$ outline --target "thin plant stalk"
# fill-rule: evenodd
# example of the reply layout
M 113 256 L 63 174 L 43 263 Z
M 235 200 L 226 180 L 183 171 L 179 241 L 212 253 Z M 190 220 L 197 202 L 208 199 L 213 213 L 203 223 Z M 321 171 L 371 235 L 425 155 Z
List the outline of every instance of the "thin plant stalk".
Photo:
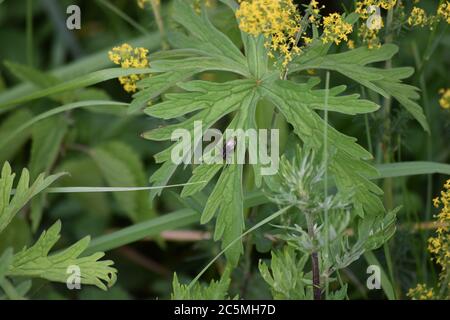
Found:
M 391 119 L 391 111 L 392 97 L 389 96 L 384 99 L 383 107 L 384 111 L 384 132 L 382 140 L 383 160 L 384 163 L 391 163 Z M 392 210 L 394 206 L 393 195 L 393 182 L 392 178 L 385 179 L 383 184 L 384 200 L 387 210 Z M 393 23 L 394 7 L 393 9 L 388 10 L 386 26 L 386 32 L 385 43 L 387 44 L 393 42 L 393 36 L 391 28 Z M 394 282 L 394 272 L 391 254 L 389 244 L 387 241 L 383 246 L 385 256 L 391 281 Z M 386 69 L 392 69 L 392 59 L 387 59 L 385 66 Z
M 328 166 L 327 168 L 328 162 L 328 102 L 329 96 L 330 76 L 330 72 L 326 72 L 326 81 L 325 85 L 326 87 L 325 96 L 325 100 L 324 121 L 325 121 L 323 142 L 324 146 L 324 166 L 325 170 L 324 177 L 324 196 L 325 202 L 328 197 Z M 327 259 L 331 258 L 330 257 L 329 246 L 329 239 L 330 241 L 329 232 L 329 225 L 328 208 L 326 205 L 324 209 L 325 231 L 325 254 Z M 325 296 L 327 300 L 329 291 L 329 281 L 327 276 L 325 279 Z
M 319 265 L 318 252 L 314 250 L 311 253 L 312 272 L 313 284 L 313 294 L 314 300 L 321 300 L 321 296 L 320 275 L 320 269 Z M 313 218 L 312 218 L 310 213 L 306 213 L 305 215 L 307 224 L 308 234 L 314 244 L 315 235 L 314 234 L 314 223 Z

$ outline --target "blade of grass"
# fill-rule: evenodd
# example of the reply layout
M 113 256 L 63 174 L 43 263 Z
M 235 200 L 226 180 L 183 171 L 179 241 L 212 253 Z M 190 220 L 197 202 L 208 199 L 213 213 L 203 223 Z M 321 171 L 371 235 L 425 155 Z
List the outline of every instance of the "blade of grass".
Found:
M 176 184 L 161 186 L 136 187 L 58 187 L 45 189 L 47 193 L 89 193 L 110 192 L 124 192 L 141 191 L 157 189 L 166 188 L 178 187 L 195 184 L 200 184 L 205 182 L 204 180 L 199 182 L 192 182 L 188 183 Z
M 450 165 L 441 163 L 426 161 L 414 161 L 410 162 L 404 162 L 375 165 L 381 175 L 376 178 L 396 177 L 411 176 L 415 175 L 434 174 L 441 174 L 450 175 Z
M 99 70 L 73 79 L 66 82 L 61 83 L 57 85 L 33 92 L 25 96 L 13 100 L 0 103 L 0 109 L 8 106 L 22 104 L 29 101 L 60 93 L 71 90 L 82 88 L 122 76 L 128 76 L 134 74 L 143 74 L 150 73 L 151 69 L 147 68 L 141 69 L 136 69 L 108 68 L 110 69 Z
M 111 66 L 112 62 L 108 58 L 108 52 L 111 48 L 107 48 L 103 50 L 64 66 L 49 72 L 53 76 L 62 79 L 72 78 Z M 30 83 L 23 83 L 0 93 L 0 104 L 25 96 L 36 90 L 36 87 Z M 154 32 L 148 36 L 144 36 L 126 41 L 133 46 L 142 46 L 147 48 L 151 52 L 159 48 L 160 42 L 160 36 L 158 32 Z M 0 108 L 0 114 L 8 110 L 8 108 Z
M 27 128 L 42 120 L 54 115 L 74 109 L 79 108 L 85 107 L 110 106 L 118 106 L 125 107 L 129 105 L 126 103 L 111 101 L 93 100 L 84 101 L 68 104 L 52 109 L 37 116 L 20 126 L 13 131 L 7 136 L 3 138 L 0 142 L 0 150 L 5 146 L 12 141 L 14 137 Z
M 364 257 L 369 265 L 375 265 L 379 267 L 380 268 L 381 278 L 381 285 L 384 292 L 389 300 L 395 300 L 396 298 L 395 292 L 393 288 L 393 286 L 387 274 L 381 265 L 376 257 L 373 253 L 374 252 L 364 252 Z
M 200 217 L 200 213 L 190 209 L 184 209 L 168 214 L 140 223 L 127 227 L 115 232 L 93 239 L 90 244 L 85 253 L 88 255 L 100 251 L 108 251 L 139 240 L 147 237 L 156 236 L 162 232 L 167 230 L 171 230 L 199 222 Z
M 188 226 L 199 222 L 200 218 L 200 213 L 192 209 L 184 209 L 169 214 L 163 215 L 145 222 L 139 223 L 104 236 L 93 239 L 88 249 L 88 254 L 98 251 L 108 251 L 139 240 L 146 237 L 159 235 L 162 231 L 171 230 Z M 253 231 L 257 228 L 275 218 L 276 216 L 273 215 L 247 231 L 246 234 Z M 252 193 L 247 196 L 243 206 L 250 205 L 249 199 L 255 199 L 256 195 Z M 264 200 L 268 202 L 267 198 L 261 194 L 259 196 L 261 202 Z M 61 190 L 65 188 L 57 188 Z

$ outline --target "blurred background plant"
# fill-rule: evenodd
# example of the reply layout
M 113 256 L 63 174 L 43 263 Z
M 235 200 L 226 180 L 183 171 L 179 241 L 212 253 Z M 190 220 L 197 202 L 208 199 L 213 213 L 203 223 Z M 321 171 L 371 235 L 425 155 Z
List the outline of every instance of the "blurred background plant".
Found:
M 62 221 L 60 249 L 88 235 L 94 238 L 87 252 L 105 251 L 119 272 L 117 283 L 108 291 L 85 287 L 80 291 L 68 291 L 65 286 L 42 280 L 34 281 L 27 297 L 32 299 L 169 298 L 172 294 L 187 298 L 179 282 L 190 281 L 220 250 L 220 244 L 212 240 L 213 224 L 198 225 L 199 215 L 213 186 L 207 186 L 204 193 L 192 198 L 180 198 L 178 189 L 168 189 L 151 201 L 147 191 L 104 193 L 41 193 L 19 212 L 0 236 L 0 253 L 11 247 L 15 252 L 34 243 L 38 236 L 58 219 Z M 365 89 L 337 73 L 332 73 L 331 86 L 347 84 L 347 90 L 383 106 L 378 112 L 345 117 L 337 113 L 330 114 L 329 122 L 338 130 L 354 137 L 374 156 L 373 164 L 421 161 L 449 163 L 450 116 L 448 106 L 449 67 L 448 51 L 450 46 L 448 1 L 341 1 L 312 4 L 308 1 L 292 1 L 302 9 L 309 5 L 311 23 L 302 39 L 300 49 L 307 47 L 320 25 L 313 26 L 321 16 L 328 17 L 329 41 L 335 43 L 330 53 L 346 52 L 365 45 L 374 50 L 381 44 L 394 43 L 400 47 L 399 53 L 387 61 L 373 63 L 376 68 L 414 66 L 416 71 L 406 82 L 421 89 L 421 104 L 430 126 L 429 136 L 397 102 Z M 162 119 L 150 118 L 138 112 L 128 113 L 125 107 L 107 101 L 131 102 L 132 98 L 112 75 L 110 80 L 89 88 L 79 87 L 35 101 L 0 106 L 0 165 L 9 160 L 15 172 L 29 167 L 31 179 L 36 179 L 39 173 L 70 172 L 56 182 L 58 187 L 123 187 L 148 185 L 148 178 L 158 169 L 152 156 L 169 147 L 168 142 L 150 142 L 139 137 L 142 133 L 168 123 Z M 82 13 L 82 30 L 70 31 L 65 27 L 66 9 L 72 0 L 7 0 L 0 3 L 0 61 L 0 104 L 22 97 L 37 89 L 44 89 L 89 73 L 114 66 L 107 56 L 111 49 L 127 42 L 131 47 L 148 49 L 150 65 L 158 56 L 157 49 L 168 49 L 172 32 L 180 27 L 173 21 L 173 0 L 143 1 L 114 0 L 77 1 Z M 347 285 L 339 298 L 407 298 L 406 293 L 420 282 L 424 288 L 442 288 L 441 265 L 437 265 L 427 247 L 427 241 L 437 228 L 433 221 L 432 195 L 438 191 L 450 172 L 447 166 L 429 168 L 426 163 L 406 169 L 394 166 L 380 185 L 385 192 L 384 205 L 389 211 L 402 204 L 403 208 L 397 215 L 397 231 L 385 247 L 341 268 L 338 281 Z M 289 225 L 286 219 L 299 216 L 297 212 L 265 225 L 245 237 L 244 255 L 232 273 L 230 284 L 224 278 L 214 283 L 219 294 L 225 285 L 230 287 L 226 297 L 257 298 L 312 298 L 312 292 L 301 295 L 302 287 L 311 285 L 302 274 L 293 271 L 309 265 L 311 251 L 294 249 L 304 231 L 291 224 L 290 237 L 282 240 L 276 236 L 286 231 L 276 225 Z M 269 217 L 280 204 L 262 201 L 252 182 L 251 171 L 246 169 L 244 176 L 246 195 L 244 203 L 246 224 L 249 228 Z M 234 13 L 218 1 L 205 2 L 211 21 L 239 47 L 243 46 Z M 260 127 L 281 128 L 283 144 L 292 139 L 286 119 L 259 111 L 256 119 Z M 389 283 L 383 283 L 384 290 L 368 290 L 365 283 L 368 264 L 380 264 Z M 367 28 L 366 20 L 371 16 L 366 8 L 371 5 L 380 5 L 383 27 L 375 31 Z M 220 83 L 239 78 L 220 71 L 201 72 L 196 78 Z M 349 30 L 348 25 L 336 31 L 336 25 L 342 25 L 341 15 L 359 9 L 363 17 Z M 226 270 L 225 259 L 219 258 L 203 277 L 217 280 Z M 315 76 L 325 78 L 325 71 L 309 68 L 293 76 L 300 81 Z M 80 109 L 76 106 L 34 123 L 37 116 L 72 103 L 81 103 Z M 274 287 L 275 269 L 287 274 L 281 289 Z M 183 183 L 191 174 L 183 169 L 173 176 L 171 182 Z M 191 1 L 192 5 L 200 15 L 203 1 Z M 211 294 L 198 288 L 194 297 Z M 282 32 L 292 38 L 288 25 Z M 331 262 L 321 262 L 326 271 Z M 336 232 L 340 241 L 347 235 Z M 91 101 L 104 101 L 101 106 Z M 180 92 L 176 87 L 168 92 Z

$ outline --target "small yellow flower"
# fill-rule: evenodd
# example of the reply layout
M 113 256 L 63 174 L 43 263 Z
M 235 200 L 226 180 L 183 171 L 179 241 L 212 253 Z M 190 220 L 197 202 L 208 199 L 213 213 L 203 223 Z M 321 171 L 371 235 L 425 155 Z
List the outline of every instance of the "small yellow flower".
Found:
M 442 89 L 438 92 L 442 95 L 439 101 L 440 106 L 444 109 L 450 109 L 450 89 Z
M 355 48 L 355 44 L 353 40 L 349 40 L 347 43 L 347 45 L 349 49 L 353 49 Z
M 433 203 L 434 207 L 438 208 L 440 204 L 440 200 L 439 197 L 437 197 L 433 199 Z
M 445 190 L 446 189 L 450 189 L 450 179 L 449 180 L 448 179 L 444 185 Z
M 118 47 L 114 47 L 108 54 L 110 60 L 115 64 L 119 65 L 123 68 L 146 68 L 150 66 L 148 58 L 148 50 L 144 48 L 134 48 L 129 45 L 125 43 Z M 133 75 L 119 77 L 119 81 L 127 92 L 135 92 L 137 89 L 136 83 L 145 77 L 145 75 L 141 75 L 131 74 Z

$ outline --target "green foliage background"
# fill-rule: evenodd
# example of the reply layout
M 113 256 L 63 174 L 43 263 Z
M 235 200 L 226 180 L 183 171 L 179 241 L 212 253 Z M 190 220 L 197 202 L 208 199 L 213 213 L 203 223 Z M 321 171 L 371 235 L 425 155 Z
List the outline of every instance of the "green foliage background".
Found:
M 245 57 L 239 53 L 243 45 L 232 12 L 224 6 L 215 7 L 207 12 L 214 25 L 234 42 L 233 63 L 223 59 L 228 48 L 221 38 L 215 43 L 199 43 L 207 52 L 178 63 L 163 54 L 153 56 L 152 67 L 162 73 L 142 81 L 143 90 L 133 98 L 124 92 L 115 78 L 127 71 L 114 69 L 107 56 L 109 49 L 124 42 L 148 48 L 152 53 L 164 45 L 151 11 L 139 9 L 133 1 L 115 0 L 113 10 L 103 0 L 75 2 L 82 8 L 82 30 L 74 32 L 57 25 L 66 18 L 64 9 L 73 2 L 61 0 L 7 1 L 0 3 L 0 106 L 0 164 L 8 160 L 16 173 L 27 166 L 34 181 L 42 171 L 48 174 L 67 172 L 71 174 L 58 180 L 54 187 L 98 186 L 119 187 L 147 185 L 165 183 L 173 169 L 167 161 L 161 170 L 154 157 L 164 160 L 164 151 L 169 147 L 166 123 L 177 125 L 172 119 L 197 110 L 199 103 L 223 99 L 219 92 L 238 88 L 235 99 L 255 103 L 246 93 L 246 80 L 237 79 L 265 72 L 251 65 L 247 71 Z M 421 223 L 431 222 L 434 211 L 431 202 L 450 172 L 445 164 L 450 162 L 450 113 L 438 107 L 439 89 L 448 87 L 450 36 L 447 28 L 432 31 L 425 29 L 401 30 L 395 42 L 399 49 L 389 45 L 380 50 L 377 57 L 364 47 L 348 53 L 346 46 L 332 47 L 325 59 L 302 57 L 293 63 L 292 72 L 317 68 L 317 75 L 324 80 L 325 69 L 332 70 L 331 88 L 346 84 L 345 94 L 362 93 L 367 101 L 357 100 L 354 96 L 336 97 L 342 90 L 337 88 L 330 97 L 330 106 L 344 114 L 330 113 L 330 122 L 338 131 L 331 133 L 340 138 L 341 133 L 358 138 L 358 143 L 374 155 L 373 165 L 378 166 L 383 162 L 383 111 L 372 112 L 382 103 L 378 94 L 360 89 L 376 72 L 365 65 L 383 67 L 383 61 L 392 57 L 395 70 L 368 84 L 377 93 L 387 92 L 396 98 L 391 114 L 392 162 L 416 162 L 401 166 L 379 167 L 383 177 L 393 177 L 393 207 L 404 206 L 397 216 L 397 231 L 389 242 L 391 260 L 386 258 L 386 251 L 377 250 L 343 270 L 341 275 L 347 284 L 349 299 L 384 298 L 390 290 L 368 291 L 365 286 L 367 264 L 378 260 L 389 274 L 391 291 L 397 298 L 405 298 L 405 292 L 417 282 L 436 284 L 438 270 L 430 261 L 425 244 L 432 230 L 420 229 Z M 61 250 L 89 234 L 93 239 L 85 253 L 106 251 L 107 258 L 113 260 L 118 271 L 117 283 L 108 291 L 86 286 L 80 291 L 67 291 L 64 285 L 36 279 L 26 296 L 32 299 L 95 299 L 168 298 L 172 295 L 185 298 L 182 284 L 192 280 L 219 251 L 242 233 L 244 218 L 246 230 L 277 210 L 277 206 L 267 202 L 254 186 L 251 170 L 228 169 L 230 177 L 243 176 L 243 199 L 235 201 L 240 208 L 218 210 L 223 223 L 234 223 L 232 234 L 226 231 L 223 245 L 210 239 L 173 239 L 170 232 L 178 228 L 195 232 L 196 238 L 220 232 L 209 222 L 227 189 L 236 191 L 235 178 L 224 182 L 215 193 L 213 184 L 203 185 L 203 193 L 197 185 L 164 190 L 158 197 L 159 190 L 126 192 L 51 193 L 38 195 L 13 220 L 0 237 L 0 253 L 10 246 L 15 252 L 34 243 L 43 230 L 49 229 L 57 219 L 62 221 L 61 239 L 57 245 Z M 275 245 L 263 235 L 274 230 L 270 225 L 265 225 L 247 237 L 237 252 L 227 251 L 228 258 L 236 260 L 237 267 L 233 270 L 229 297 L 269 298 L 272 294 L 258 271 L 258 261 L 271 259 L 270 249 Z M 287 112 L 290 101 L 310 101 L 320 111 L 323 85 L 312 80 L 305 84 L 284 84 L 274 81 L 261 88 L 268 100 L 286 106 L 276 124 L 282 130 L 282 141 L 292 140 L 288 120 L 297 118 L 320 127 L 319 119 L 300 110 L 296 114 Z M 162 1 L 162 12 L 166 28 L 176 27 L 175 20 L 194 33 L 203 30 L 173 7 L 173 1 Z M 382 181 L 371 182 L 363 180 L 364 187 L 355 196 L 368 208 L 358 208 L 361 214 L 378 206 L 375 183 L 382 187 Z M 204 280 L 216 279 L 209 289 L 219 296 L 226 281 L 217 275 L 229 272 L 221 257 L 204 275 Z M 170 180 L 170 184 L 212 178 L 212 172 L 192 171 L 188 168 L 176 171 Z M 355 180 L 350 168 L 368 155 L 362 149 L 344 144 L 354 152 L 354 158 L 346 160 L 348 175 Z M 261 127 L 270 126 L 270 113 L 256 112 L 256 120 Z M 418 98 L 412 89 L 398 84 L 399 79 L 421 89 L 417 106 L 411 98 Z M 338 1 L 325 9 L 330 12 L 350 5 L 353 1 Z M 214 80 L 214 85 L 192 81 L 174 88 L 176 83 L 194 76 L 195 80 Z M 35 123 L 39 114 L 50 114 L 63 104 L 62 112 Z M 213 123 L 228 113 L 216 108 L 209 121 Z M 196 45 L 195 41 L 174 37 L 172 43 Z M 139 113 L 148 98 L 154 98 L 156 104 Z M 168 89 L 173 94 L 162 103 L 157 97 Z M 209 93 L 217 91 L 217 96 L 198 97 L 205 88 Z M 293 123 L 294 130 L 300 137 L 308 134 Z M 224 129 L 233 117 L 229 116 L 220 121 Z M 244 211 L 244 217 L 228 218 L 240 210 Z M 33 98 L 43 98 L 27 101 L 27 95 L 39 89 Z M 128 110 L 122 104 L 109 101 L 133 102 Z M 278 85 L 281 96 L 268 92 Z M 312 93 L 306 96 L 299 94 L 307 87 Z M 304 71 L 297 76 L 301 80 L 307 79 Z M 191 296 L 203 297 L 199 289 Z M 225 196 L 240 197 L 230 191 Z M 349 64 L 347 70 L 342 67 L 343 61 Z M 227 68 L 239 76 L 224 72 Z M 353 62 L 356 53 L 361 60 Z M 192 109 L 185 103 L 191 99 Z M 27 15 L 33 22 L 31 30 Z M 429 3 L 430 12 L 436 6 Z

